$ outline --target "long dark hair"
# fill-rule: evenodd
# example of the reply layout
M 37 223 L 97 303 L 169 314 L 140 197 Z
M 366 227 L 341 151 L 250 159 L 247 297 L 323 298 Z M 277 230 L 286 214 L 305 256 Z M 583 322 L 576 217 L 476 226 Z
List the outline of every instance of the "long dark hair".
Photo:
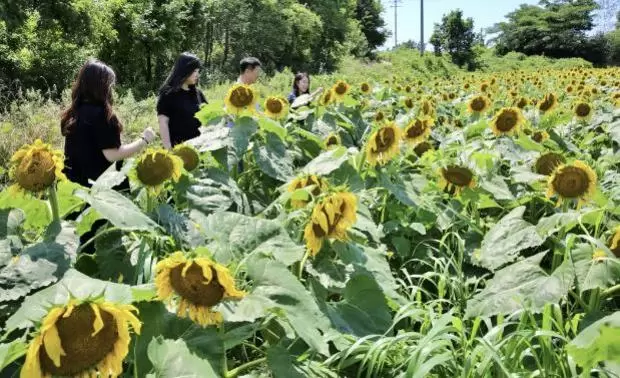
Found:
M 308 88 L 304 94 L 306 94 L 310 92 L 310 78 L 308 74 L 304 72 L 302 72 L 296 74 L 293 81 L 293 91 L 295 95 L 295 96 L 299 96 L 301 94 L 299 88 L 298 84 L 304 77 L 307 78 L 308 82 Z
M 202 66 L 201 61 L 194 55 L 190 53 L 184 52 L 177 59 L 173 68 L 159 91 L 160 95 L 166 94 L 175 91 L 179 90 L 185 81 L 196 69 L 200 69 Z
M 120 133 L 122 130 L 122 125 L 114 113 L 112 107 L 113 103 L 112 94 L 112 88 L 116 80 L 116 76 L 113 70 L 108 66 L 102 62 L 95 59 L 87 61 L 80 70 L 72 88 L 71 101 L 70 107 L 64 111 L 61 117 L 61 132 L 64 137 L 70 133 L 73 126 L 77 121 L 77 111 L 80 105 L 87 103 L 103 106 L 107 122 L 117 127 Z

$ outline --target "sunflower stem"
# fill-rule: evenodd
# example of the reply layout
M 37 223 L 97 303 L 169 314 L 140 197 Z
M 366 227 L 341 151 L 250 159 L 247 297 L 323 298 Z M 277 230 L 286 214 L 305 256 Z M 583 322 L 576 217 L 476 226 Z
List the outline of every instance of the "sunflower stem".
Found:
M 264 363 L 267 361 L 267 357 L 262 357 L 255 360 L 251 361 L 239 366 L 236 368 L 227 372 L 225 375 L 226 378 L 234 378 L 238 376 L 241 372 L 248 369 Z
M 607 289 L 600 294 L 600 298 L 603 299 L 617 295 L 619 292 L 620 294 L 620 284 L 619 284 Z
M 299 268 L 298 275 L 298 279 L 301 281 L 304 268 L 306 262 L 309 256 L 311 250 L 307 249 L 300 263 Z
M 222 370 L 224 377 L 228 377 L 228 370 L 227 361 L 226 348 L 224 348 L 224 352 L 222 356 Z M 225 340 L 225 327 L 223 323 L 218 327 L 218 331 L 220 335 L 221 340 Z
M 54 222 L 60 224 L 60 220 L 59 209 L 57 194 L 55 185 L 51 185 L 48 190 L 49 200 L 53 221 Z

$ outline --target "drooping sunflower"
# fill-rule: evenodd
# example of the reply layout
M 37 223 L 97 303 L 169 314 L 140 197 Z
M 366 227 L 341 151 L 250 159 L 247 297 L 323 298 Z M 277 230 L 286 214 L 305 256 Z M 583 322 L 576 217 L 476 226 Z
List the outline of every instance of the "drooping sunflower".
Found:
M 563 156 L 557 153 L 552 152 L 548 152 L 540 156 L 536 161 L 534 165 L 535 172 L 539 174 L 549 176 L 554 172 L 556 168 L 564 164 L 567 160 Z
M 557 96 L 555 94 L 551 93 L 547 93 L 544 97 L 542 101 L 538 102 L 538 108 L 542 113 L 546 113 L 550 111 L 557 106 L 558 102 Z
M 480 95 L 472 98 L 468 103 L 467 107 L 469 112 L 476 114 L 481 114 L 487 111 L 491 107 L 491 103 L 488 97 Z
M 339 135 L 335 133 L 331 133 L 325 138 L 324 143 L 325 149 L 328 149 L 339 146 L 342 144 L 341 140 L 340 135 Z
M 158 194 L 168 180 L 178 181 L 181 175 L 181 171 L 183 167 L 183 160 L 178 156 L 164 149 L 152 149 L 150 148 L 137 158 L 130 176 L 136 182 L 145 187 L 153 194 Z
M 234 84 L 229 90 L 225 98 L 225 104 L 226 110 L 229 114 L 238 115 L 245 111 L 253 112 L 257 100 L 255 92 L 250 86 L 242 84 Z
M 420 104 L 419 114 L 421 117 L 428 118 L 434 118 L 436 113 L 435 114 L 436 111 L 434 105 L 430 100 L 426 99 L 426 100 L 422 101 L 421 106 Z
M 159 299 L 168 303 L 175 303 L 177 307 L 177 315 L 181 317 L 188 317 L 197 324 L 204 326 L 223 323 L 222 313 L 212 310 L 214 306 L 227 299 L 238 299 L 243 297 L 245 293 L 236 289 L 233 277 L 227 268 L 207 258 L 200 257 L 196 258 L 186 258 L 182 252 L 176 252 L 157 263 L 155 283 L 157 288 L 157 294 Z
M 323 93 L 319 99 L 319 104 L 322 106 L 326 106 L 335 101 L 335 95 L 333 89 L 328 89 Z
M 200 156 L 197 150 L 193 147 L 187 144 L 181 144 L 174 147 L 173 154 L 179 157 L 183 162 L 183 166 L 186 171 L 190 172 L 197 168 L 200 162 Z
M 306 245 L 312 256 L 316 256 L 320 250 L 325 239 L 347 240 L 347 232 L 355 223 L 357 219 L 357 198 L 353 193 L 347 192 L 338 192 L 327 196 L 314 206 L 310 219 L 304 230 L 304 237 Z
M 338 80 L 332 89 L 333 91 L 334 97 L 336 101 L 340 101 L 343 100 L 346 95 L 349 91 L 350 89 L 350 85 L 346 82 L 342 80 Z
M 271 96 L 266 99 L 264 103 L 265 115 L 268 117 L 276 120 L 284 118 L 286 116 L 288 109 L 288 102 L 284 99 L 280 97 Z
M 516 107 L 518 107 L 520 109 L 524 109 L 529 103 L 529 102 L 525 97 L 521 97 L 517 103 L 516 102 Z
M 451 165 L 440 169 L 439 174 L 440 177 L 439 182 L 439 187 L 443 190 L 458 195 L 465 187 L 474 188 L 476 185 L 476 181 L 473 173 L 469 168 L 456 165 Z
M 372 88 L 369 83 L 365 82 L 363 82 L 360 86 L 360 91 L 364 94 L 369 94 L 372 90 Z
M 415 154 L 419 157 L 422 157 L 426 152 L 431 151 L 434 149 L 431 143 L 427 141 L 423 141 L 415 146 L 414 149 Z
M 366 152 L 368 162 L 373 166 L 377 164 L 381 165 L 385 164 L 398 154 L 400 146 L 399 144 L 402 131 L 395 123 L 391 122 L 383 125 L 374 132 L 367 141 Z
M 590 118 L 592 116 L 593 112 L 592 106 L 589 102 L 581 101 L 576 103 L 573 109 L 574 114 L 578 120 L 586 120 Z
M 407 125 L 404 131 L 403 136 L 404 141 L 411 145 L 419 144 L 427 139 L 431 132 L 432 120 L 430 119 L 415 119 Z
M 287 191 L 291 193 L 296 191 L 296 190 L 312 186 L 314 187 L 311 192 L 312 196 L 316 197 L 320 195 L 321 193 L 326 191 L 329 186 L 328 182 L 324 179 L 315 175 L 305 175 L 300 177 L 295 178 L 288 186 Z M 305 207 L 308 203 L 308 201 L 300 200 L 291 200 L 291 206 L 294 208 L 301 208 Z
M 548 179 L 547 188 L 547 197 L 550 198 L 557 194 L 558 198 L 557 204 L 559 205 L 566 200 L 578 200 L 578 207 L 590 199 L 593 195 L 596 189 L 597 175 L 587 164 L 577 160 L 571 164 L 564 164 L 557 168 Z
M 409 97 L 405 98 L 404 102 L 403 102 L 406 109 L 410 110 L 414 108 L 415 105 L 413 99 Z
M 546 131 L 542 130 L 538 130 L 533 133 L 531 137 L 532 139 L 533 140 L 538 143 L 542 143 L 550 137 L 548 133 Z
M 119 377 L 123 372 L 122 364 L 129 351 L 130 329 L 139 334 L 141 330 L 141 323 L 133 313 L 138 311 L 131 305 L 106 302 L 86 302 L 80 303 L 72 301 L 66 305 L 52 308 L 43 319 L 37 335 L 29 344 L 24 365 L 20 373 L 20 378 L 30 378 L 60 376 L 85 377 Z
M 614 231 L 614 233 L 610 239 L 609 244 L 609 249 L 613 252 L 616 257 L 620 258 L 620 226 L 617 226 Z
M 494 134 L 498 136 L 501 135 L 511 135 L 518 132 L 524 121 L 525 120 L 520 109 L 515 107 L 508 108 L 502 108 L 495 116 L 491 122 L 491 127 Z
M 65 176 L 62 172 L 64 168 L 63 157 L 61 152 L 53 149 L 51 145 L 43 143 L 39 138 L 31 145 L 26 145 L 13 154 L 10 163 L 9 176 L 14 183 L 11 188 L 12 191 L 22 191 L 38 195 L 58 181 L 66 180 Z

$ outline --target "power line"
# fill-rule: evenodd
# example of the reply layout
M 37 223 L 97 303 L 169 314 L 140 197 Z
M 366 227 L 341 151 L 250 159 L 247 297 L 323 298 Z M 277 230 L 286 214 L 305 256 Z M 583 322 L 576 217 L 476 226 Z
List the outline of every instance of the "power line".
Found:
M 402 0 L 391 0 L 392 4 L 389 6 L 394 9 L 394 46 L 395 48 L 398 44 L 398 8 L 400 8 L 402 3 Z

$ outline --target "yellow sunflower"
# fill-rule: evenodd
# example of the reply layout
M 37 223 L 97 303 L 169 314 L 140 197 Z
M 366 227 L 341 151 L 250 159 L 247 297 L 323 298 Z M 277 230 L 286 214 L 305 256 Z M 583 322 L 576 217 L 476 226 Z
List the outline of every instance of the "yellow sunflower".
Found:
M 326 191 L 329 185 L 326 179 L 324 179 L 315 175 L 305 175 L 294 179 L 289 185 L 287 190 L 291 193 L 296 191 L 296 190 L 311 186 L 314 186 L 310 194 L 315 197 L 319 196 L 322 192 Z M 291 200 L 291 204 L 293 208 L 301 208 L 305 207 L 308 203 L 308 201 L 300 200 Z
M 538 108 L 542 113 L 546 113 L 550 111 L 556 107 L 558 103 L 558 100 L 556 95 L 552 93 L 547 93 L 544 97 L 542 101 L 538 102 Z
M 549 176 L 554 172 L 556 168 L 564 164 L 567 160 L 561 155 L 553 152 L 549 152 L 540 156 L 536 161 L 534 165 L 534 169 L 536 173 L 543 175 Z
M 410 110 L 414 108 L 415 105 L 413 99 L 409 97 L 405 98 L 404 102 L 403 102 L 406 109 Z
M 404 131 L 403 136 L 404 141 L 411 145 L 419 144 L 427 139 L 431 131 L 431 127 L 433 123 L 431 119 L 416 119 L 411 122 L 407 126 Z
M 616 257 L 620 258 L 620 226 L 616 226 L 614 233 L 610 239 L 609 244 L 609 249 L 613 252 Z
M 520 127 L 524 122 L 524 118 L 520 109 L 515 107 L 509 108 L 502 108 L 495 116 L 491 122 L 491 127 L 493 132 L 496 136 L 503 135 L 511 135 L 519 131 Z
M 43 143 L 39 138 L 31 145 L 26 145 L 14 153 L 10 161 L 9 176 L 14 183 L 11 188 L 12 191 L 22 191 L 38 195 L 53 185 L 58 181 L 67 179 L 62 172 L 64 168 L 63 157 L 62 152 L 52 149 L 51 145 Z
M 440 177 L 439 182 L 439 187 L 443 190 L 458 195 L 465 187 L 474 188 L 476 185 L 474 174 L 469 168 L 455 165 L 451 165 L 444 168 L 440 169 L 439 174 Z
M 234 84 L 229 90 L 225 98 L 225 102 L 226 110 L 229 114 L 238 115 L 245 111 L 254 112 L 257 99 L 254 90 L 250 86 L 242 84 Z
M 325 138 L 324 143 L 325 149 L 328 149 L 342 145 L 341 140 L 341 139 L 339 135 L 335 133 L 331 133 Z
M 587 164 L 577 160 L 571 164 L 564 164 L 557 168 L 548 179 L 547 195 L 548 199 L 557 194 L 558 198 L 557 206 L 565 200 L 578 200 L 578 208 L 593 196 L 596 189 L 597 175 Z
M 43 319 L 37 335 L 29 344 L 24 365 L 20 373 L 20 378 L 30 378 L 60 376 L 85 377 L 118 377 L 123 373 L 122 364 L 129 351 L 130 335 L 130 326 L 138 335 L 141 330 L 141 323 L 133 313 L 138 311 L 131 305 L 106 302 L 88 302 L 78 303 L 73 301 L 66 305 L 52 308 Z
M 185 144 L 181 144 L 174 147 L 173 154 L 179 157 L 183 162 L 183 166 L 186 171 L 190 172 L 197 168 L 200 162 L 200 156 L 197 150 L 193 147 L 189 145 Z
M 319 104 L 322 106 L 326 106 L 335 101 L 335 95 L 333 89 L 328 89 L 323 93 L 319 99 Z
M 369 83 L 365 82 L 364 82 L 360 85 L 360 89 L 363 94 L 369 94 L 372 90 L 372 88 Z
M 155 283 L 157 288 L 157 294 L 159 299 L 168 303 L 175 303 L 177 308 L 177 315 L 181 317 L 188 317 L 197 324 L 204 326 L 223 323 L 222 314 L 211 309 L 225 299 L 238 299 L 243 297 L 245 293 L 236 289 L 233 277 L 227 268 L 207 258 L 186 258 L 182 252 L 176 252 L 157 263 Z
M 269 118 L 276 119 L 281 119 L 285 117 L 287 113 L 288 109 L 287 101 L 281 97 L 269 96 L 265 101 L 264 105 L 265 113 Z
M 517 103 L 516 102 L 516 107 L 518 107 L 520 109 L 524 109 L 529 103 L 529 102 L 526 97 L 521 97 Z
M 350 89 L 350 85 L 346 82 L 342 80 L 338 80 L 332 89 L 333 91 L 334 97 L 336 101 L 342 101 Z
M 156 195 L 160 192 L 164 184 L 169 180 L 178 181 L 181 175 L 181 171 L 183 167 L 183 160 L 176 155 L 164 149 L 147 149 L 136 161 L 133 169 L 130 175 L 133 180 L 146 188 L 152 193 Z
M 471 99 L 468 103 L 467 107 L 469 112 L 476 114 L 481 114 L 485 112 L 490 108 L 491 104 L 490 99 L 486 96 L 476 96 Z
M 592 117 L 593 111 L 592 105 L 590 103 L 583 101 L 579 101 L 581 102 L 576 103 L 573 109 L 574 114 L 578 120 L 586 120 Z
M 402 131 L 394 122 L 383 125 L 372 134 L 367 142 L 366 149 L 367 161 L 373 166 L 377 164 L 383 165 L 392 159 L 399 151 L 399 143 Z
M 377 111 L 374 116 L 374 121 L 380 123 L 378 122 L 382 122 L 385 118 L 385 114 L 381 111 Z
M 542 130 L 538 130 L 533 133 L 531 137 L 532 139 L 533 140 L 538 143 L 542 143 L 551 137 L 549 135 L 546 131 Z
M 422 101 L 419 111 L 419 115 L 422 117 L 427 118 L 435 118 L 436 111 L 434 106 L 432 102 L 429 99 Z
M 353 193 L 347 192 L 337 192 L 324 198 L 314 206 L 310 219 L 305 228 L 304 233 L 304 237 L 306 245 L 312 256 L 316 256 L 320 250 L 325 239 L 347 240 L 347 232 L 355 223 L 357 219 L 357 198 Z

